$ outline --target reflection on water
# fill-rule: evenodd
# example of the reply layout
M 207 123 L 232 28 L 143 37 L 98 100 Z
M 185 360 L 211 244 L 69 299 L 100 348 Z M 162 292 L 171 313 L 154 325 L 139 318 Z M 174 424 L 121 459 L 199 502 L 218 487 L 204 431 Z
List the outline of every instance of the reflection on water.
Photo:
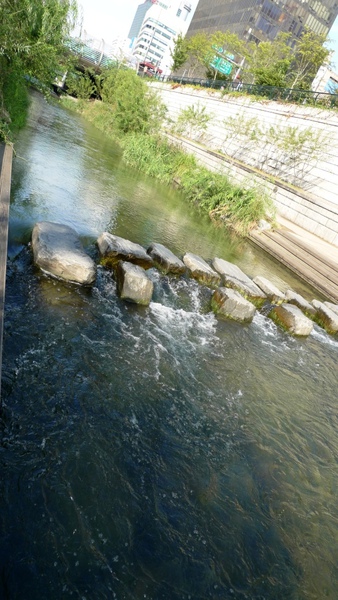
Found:
M 13 259 L 9 261 L 6 303 L 1 460 L 1 568 L 0 597 L 26 600 L 67 598 L 181 600 L 194 599 L 335 599 L 337 595 L 337 433 L 336 372 L 338 341 L 317 328 L 307 340 L 297 340 L 278 330 L 274 324 L 258 313 L 250 327 L 216 319 L 209 311 L 210 292 L 196 283 L 151 273 L 155 286 L 154 300 L 147 309 L 124 304 L 116 296 L 112 274 L 99 267 L 97 282 L 91 291 L 48 279 L 34 269 L 26 243 L 35 220 L 43 218 L 60 220 L 76 227 L 95 258 L 94 239 L 107 227 L 138 242 L 162 241 L 180 253 L 187 249 L 208 256 L 218 255 L 246 266 L 247 271 L 269 270 L 271 276 L 286 286 L 290 277 L 269 261 L 262 266 L 254 249 L 225 238 L 183 204 L 180 195 L 140 177 L 121 164 L 118 150 L 82 121 L 35 98 L 30 125 L 18 141 L 19 158 L 15 163 L 10 238 Z

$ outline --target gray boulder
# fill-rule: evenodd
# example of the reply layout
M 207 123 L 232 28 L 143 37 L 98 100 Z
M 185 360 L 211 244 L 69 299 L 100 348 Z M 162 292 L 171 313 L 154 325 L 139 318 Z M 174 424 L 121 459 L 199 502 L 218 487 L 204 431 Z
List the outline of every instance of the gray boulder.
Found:
M 35 224 L 32 234 L 32 246 L 35 264 L 48 274 L 64 280 L 84 285 L 89 285 L 94 282 L 96 275 L 96 267 L 94 262 L 84 251 L 82 244 L 76 231 L 67 225 L 56 223 L 43 221 Z
M 153 260 L 161 269 L 167 273 L 182 274 L 187 270 L 183 262 L 174 254 L 167 248 L 163 245 L 159 243 L 152 243 L 147 250 L 147 252 Z
M 238 291 L 220 286 L 213 294 L 211 302 L 214 312 L 220 315 L 240 322 L 247 323 L 251 322 L 255 313 L 256 309 L 254 305 L 243 297 Z
M 338 314 L 332 310 L 325 304 L 317 300 L 313 300 L 312 304 L 316 311 L 314 318 L 315 321 L 330 334 L 334 334 L 338 332 Z
M 225 281 L 229 277 L 231 277 L 249 284 L 252 282 L 251 278 L 246 275 L 239 267 L 232 263 L 223 259 L 218 258 L 214 258 L 212 262 L 213 268 L 222 276 Z
M 153 260 L 142 246 L 120 237 L 104 231 L 97 240 L 97 244 L 102 258 L 100 263 L 109 268 L 115 268 L 117 264 L 120 260 L 126 261 L 140 266 L 146 269 L 153 266 Z
M 194 254 L 190 253 L 186 253 L 183 258 L 183 262 L 189 270 L 192 277 L 202 283 L 209 285 L 218 285 L 221 279 L 220 275 L 213 270 L 202 258 Z
M 257 306 L 261 306 L 266 299 L 266 295 L 239 267 L 232 263 L 216 257 L 212 262 L 213 267 L 221 276 L 225 286 L 239 291 L 245 298 L 252 302 Z
M 338 305 L 331 302 L 325 301 L 324 304 L 326 306 L 331 310 L 338 315 Z
M 153 289 L 153 284 L 142 267 L 121 260 L 117 265 L 116 270 L 116 277 L 118 294 L 123 299 L 138 304 L 145 305 L 149 305 L 152 297 Z
M 287 302 L 296 306 L 301 309 L 304 314 L 312 318 L 316 314 L 316 309 L 307 301 L 299 294 L 291 290 L 287 290 L 285 296 Z
M 280 291 L 276 286 L 267 279 L 261 276 L 258 276 L 253 279 L 253 281 L 265 294 L 269 300 L 273 303 L 278 304 L 282 303 L 285 299 L 285 294 Z
M 250 279 L 246 281 L 241 281 L 234 277 L 228 276 L 224 276 L 224 285 L 227 287 L 235 290 L 242 294 L 244 298 L 255 304 L 255 306 L 260 307 L 265 302 L 267 298 L 264 292 Z
M 297 306 L 285 303 L 274 307 L 269 314 L 269 315 L 275 322 L 291 333 L 298 336 L 306 336 L 310 334 L 313 328 L 313 322 L 307 317 L 303 313 Z

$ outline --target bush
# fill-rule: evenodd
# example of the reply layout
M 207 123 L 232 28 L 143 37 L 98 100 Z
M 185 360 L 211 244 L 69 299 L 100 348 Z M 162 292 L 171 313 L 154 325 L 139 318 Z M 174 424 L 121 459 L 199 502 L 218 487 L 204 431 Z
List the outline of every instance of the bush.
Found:
M 102 95 L 103 101 L 112 105 L 114 109 L 114 116 L 117 128 L 124 133 L 135 132 L 150 132 L 156 130 L 164 117 L 165 109 L 158 97 L 134 71 L 130 69 L 112 69 L 104 81 L 102 87 Z
M 147 174 L 157 178 L 166 183 L 178 182 L 186 197 L 200 210 L 209 214 L 210 218 L 234 229 L 238 235 L 245 236 L 263 218 L 271 218 L 274 213 L 273 203 L 263 191 L 251 186 L 241 186 L 232 184 L 225 175 L 211 172 L 197 164 L 193 156 L 186 154 L 176 147 L 169 144 L 167 140 L 156 136 L 147 136 L 140 134 L 127 136 L 123 144 L 124 148 L 123 158 L 129 164 Z

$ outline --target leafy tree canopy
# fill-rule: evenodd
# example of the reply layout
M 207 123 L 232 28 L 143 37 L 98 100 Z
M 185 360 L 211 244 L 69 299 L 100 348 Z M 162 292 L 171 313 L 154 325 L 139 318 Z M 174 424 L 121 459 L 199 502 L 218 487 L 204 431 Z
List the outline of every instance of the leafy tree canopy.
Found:
M 73 27 L 77 16 L 76 0 L 0 0 L 0 120 L 10 122 L 16 101 L 15 97 L 22 99 L 24 95 L 24 76 L 35 78 L 42 84 L 50 84 L 54 77 L 58 66 L 60 57 L 64 54 L 64 41 Z M 0 125 L 0 138 L 4 136 L 2 132 L 3 128 Z

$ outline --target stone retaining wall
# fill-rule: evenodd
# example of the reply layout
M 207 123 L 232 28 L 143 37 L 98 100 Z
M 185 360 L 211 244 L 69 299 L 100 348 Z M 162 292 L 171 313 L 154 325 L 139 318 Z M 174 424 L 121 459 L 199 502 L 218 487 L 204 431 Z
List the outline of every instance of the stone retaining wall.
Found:
M 333 111 L 268 101 L 256 102 L 245 96 L 241 97 L 226 96 L 222 99 L 219 93 L 210 95 L 207 91 L 181 87 L 174 89 L 169 85 L 154 83 L 150 85 L 157 89 L 168 109 L 168 117 L 175 122 L 181 110 L 194 105 L 205 106 L 207 112 L 214 115 L 205 134 L 203 145 L 187 140 L 180 139 L 180 144 L 189 152 L 195 154 L 199 161 L 210 169 L 228 173 L 239 183 L 249 180 L 264 183 L 274 201 L 279 214 L 338 247 L 338 115 Z M 329 148 L 325 150 L 321 159 L 304 178 L 303 190 L 286 183 L 271 183 L 271 177 L 258 175 L 257 170 L 242 162 L 225 160 L 217 151 L 221 147 L 225 132 L 223 121 L 228 117 L 234 117 L 239 114 L 244 114 L 246 118 L 256 117 L 266 125 L 270 123 L 278 126 L 309 127 L 323 131 L 330 140 Z M 171 135 L 174 140 L 179 139 Z

